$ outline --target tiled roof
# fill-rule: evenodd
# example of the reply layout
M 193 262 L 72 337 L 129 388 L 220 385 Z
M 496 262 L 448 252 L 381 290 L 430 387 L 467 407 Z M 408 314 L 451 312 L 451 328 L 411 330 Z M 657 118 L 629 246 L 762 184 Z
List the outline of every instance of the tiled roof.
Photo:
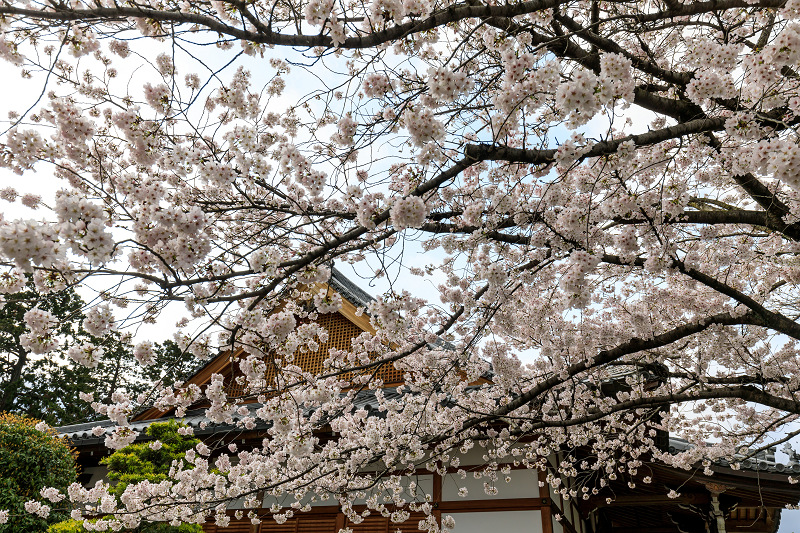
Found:
M 257 403 L 243 405 L 249 409 L 248 415 L 232 414 L 233 424 L 220 424 L 210 421 L 205 415 L 205 409 L 198 409 L 190 411 L 180 420 L 188 426 L 192 427 L 196 436 L 206 436 L 218 433 L 244 431 L 243 427 L 236 423 L 247 416 L 254 417 L 257 422 L 254 430 L 266 430 L 269 426 L 266 422 L 257 418 L 254 414 L 263 404 Z M 69 438 L 74 446 L 79 447 L 102 443 L 105 439 L 105 435 L 111 433 L 116 426 L 110 419 L 101 421 L 77 424 L 55 428 L 61 436 Z M 375 395 L 375 391 L 365 390 L 358 393 L 352 403 L 356 410 L 364 409 L 369 412 L 378 413 L 378 402 Z M 166 422 L 177 417 L 162 417 L 164 418 L 134 422 L 129 426 L 140 433 L 136 441 L 149 440 L 144 431 L 151 423 Z M 394 388 L 382 389 L 385 398 L 389 400 L 401 398 L 401 394 Z M 99 436 L 93 435 L 93 428 L 99 426 L 105 429 L 104 433 Z
M 328 283 L 332 287 L 344 298 L 357 307 L 366 307 L 370 302 L 375 301 L 373 297 L 359 287 L 335 268 L 331 268 L 331 276 Z
M 247 416 L 253 416 L 257 421 L 254 431 L 265 430 L 269 427 L 267 423 L 254 416 L 255 411 L 263 405 L 261 403 L 245 404 L 249 411 L 247 415 L 233 414 L 234 424 L 220 424 L 212 422 L 205 416 L 205 409 L 191 410 L 180 420 L 188 426 L 192 427 L 196 436 L 200 437 L 233 432 L 244 431 L 243 427 L 236 423 Z M 56 428 L 59 434 L 69 438 L 74 446 L 79 447 L 103 443 L 106 434 L 114 430 L 115 424 L 109 420 L 64 426 Z M 772 448 L 749 457 L 745 454 L 739 455 L 737 460 L 741 469 L 746 470 L 789 474 L 793 473 L 800 474 L 800 463 L 793 456 L 787 464 L 775 461 L 775 449 Z M 358 393 L 353 401 L 353 405 L 356 410 L 364 409 L 375 416 L 380 416 L 377 399 L 374 391 L 365 390 Z M 149 440 L 143 431 L 152 423 L 169 421 L 174 417 L 166 417 L 157 419 L 131 423 L 131 428 L 139 432 L 138 441 Z M 686 440 L 670 436 L 669 441 L 669 450 L 672 454 L 690 449 L 694 446 Z M 386 388 L 381 390 L 387 400 L 399 399 L 403 396 L 394 388 Z M 95 436 L 91 430 L 98 425 L 106 430 L 101 436 Z M 718 459 L 717 464 L 724 467 L 730 467 L 730 461 Z
M 743 449 L 744 453 L 734 455 L 734 462 L 738 463 L 741 469 L 762 471 L 767 472 L 788 473 L 800 473 L 800 464 L 794 456 L 786 463 L 777 462 L 775 457 L 776 447 L 771 448 L 752 454 Z M 694 445 L 683 439 L 670 436 L 669 441 L 669 452 L 674 454 L 691 449 Z M 715 462 L 720 466 L 727 467 L 731 465 L 731 461 L 720 459 Z

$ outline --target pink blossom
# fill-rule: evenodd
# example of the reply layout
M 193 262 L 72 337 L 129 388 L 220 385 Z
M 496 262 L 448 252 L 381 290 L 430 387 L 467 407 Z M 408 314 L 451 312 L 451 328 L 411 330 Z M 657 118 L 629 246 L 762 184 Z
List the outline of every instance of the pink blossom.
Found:
M 393 225 L 398 229 L 411 228 L 419 228 L 424 224 L 427 214 L 427 209 L 423 200 L 417 196 L 408 196 L 410 197 L 401 198 L 395 201 L 391 210 L 391 217 Z

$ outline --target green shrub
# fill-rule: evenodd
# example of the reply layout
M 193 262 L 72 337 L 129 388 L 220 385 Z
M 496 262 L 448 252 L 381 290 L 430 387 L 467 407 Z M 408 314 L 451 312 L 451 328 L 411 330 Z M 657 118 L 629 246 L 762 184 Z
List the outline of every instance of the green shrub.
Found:
M 157 483 L 166 479 L 173 461 L 183 459 L 186 451 L 193 448 L 200 442 L 197 438 L 180 435 L 177 430 L 183 426 L 176 421 L 171 419 L 169 422 L 151 424 L 146 430 L 146 434 L 154 440 L 161 442 L 161 447 L 156 450 L 152 449 L 149 442 L 134 443 L 119 450 L 101 461 L 108 467 L 108 479 L 117 483 L 111 491 L 118 496 L 123 493 L 128 484 L 146 480 Z
M 0 533 L 44 533 L 50 524 L 64 520 L 67 516 L 66 511 L 53 511 L 47 519 L 25 512 L 24 503 L 29 500 L 35 500 L 53 507 L 57 506 L 41 497 L 39 490 L 44 487 L 54 487 L 65 492 L 68 485 L 76 480 L 76 469 L 74 453 L 70 446 L 65 440 L 57 438 L 54 430 L 42 431 L 35 429 L 38 420 L 6 413 L 0 413 L 0 510 L 7 509 L 11 515 L 8 522 L 0 525 Z
M 119 497 L 129 484 L 146 480 L 156 483 L 166 479 L 173 461 L 183 459 L 186 451 L 193 448 L 200 442 L 197 438 L 180 435 L 177 430 L 183 426 L 175 420 L 163 423 L 153 423 L 145 430 L 148 436 L 162 444 L 158 450 L 151 449 L 149 442 L 134 443 L 117 451 L 101 461 L 108 467 L 108 479 L 118 483 L 109 491 Z M 201 526 L 194 524 L 186 524 L 179 526 L 172 526 L 162 522 L 143 522 L 134 532 L 139 533 L 202 533 Z M 71 530 L 63 533 L 73 533 Z
M 83 526 L 83 520 L 76 520 L 70 519 L 49 526 L 46 533 L 88 533 L 86 529 Z
M 202 533 L 202 526 L 191 524 L 185 524 L 180 526 L 174 527 L 164 523 L 144 523 L 134 530 L 135 533 Z M 83 526 L 83 520 L 70 520 L 65 521 L 54 524 L 47 529 L 47 533 L 89 533 Z M 126 530 L 122 533 L 126 533 L 131 530 Z
M 146 434 L 154 440 L 158 440 L 162 444 L 158 450 L 151 449 L 149 442 L 134 443 L 117 451 L 100 462 L 108 467 L 108 479 L 117 483 L 110 489 L 111 493 L 119 497 L 130 483 L 135 483 L 146 480 L 157 482 L 166 479 L 173 461 L 183 459 L 185 452 L 201 442 L 196 438 L 179 435 L 178 430 L 182 425 L 172 420 L 165 423 L 154 423 L 147 428 Z M 185 524 L 178 526 L 172 526 L 163 522 L 144 522 L 133 530 L 124 530 L 124 533 L 202 533 L 202 526 L 194 524 Z M 46 533 L 87 533 L 80 520 L 67 520 L 50 526 Z

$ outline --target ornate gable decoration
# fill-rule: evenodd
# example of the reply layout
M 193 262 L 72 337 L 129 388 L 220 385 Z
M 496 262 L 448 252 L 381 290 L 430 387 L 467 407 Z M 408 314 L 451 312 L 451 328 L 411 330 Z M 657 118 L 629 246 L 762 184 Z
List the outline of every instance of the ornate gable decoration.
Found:
M 365 332 L 375 332 L 364 309 L 373 298 L 354 284 L 336 269 L 332 269 L 329 282 L 315 284 L 309 288 L 314 293 L 327 293 L 329 298 L 332 292 L 341 296 L 341 305 L 337 311 L 320 315 L 315 323 L 327 331 L 328 337 L 326 341 L 318 343 L 318 348 L 313 351 L 299 349 L 294 352 L 292 363 L 305 372 L 320 376 L 324 370 L 323 362 L 328 356 L 331 350 L 351 350 L 353 339 Z M 247 395 L 243 379 L 236 380 L 242 375 L 238 362 L 247 355 L 247 350 L 240 348 L 232 352 L 226 351 L 204 364 L 184 380 L 185 385 L 195 384 L 203 388 L 209 384 L 214 373 L 224 376 L 225 392 L 229 398 L 241 398 Z M 281 387 L 281 369 L 286 361 L 277 361 L 269 356 L 264 361 L 266 368 L 264 379 L 269 387 Z M 402 372 L 390 365 L 385 365 L 377 369 L 376 376 L 383 381 L 385 386 L 395 386 L 402 383 Z M 166 416 L 171 412 L 152 408 L 139 413 L 132 421 L 154 420 Z M 352 379 L 352 372 L 342 375 L 342 379 Z M 256 397 L 243 399 L 255 403 Z M 375 368 L 364 369 L 370 373 L 376 372 Z

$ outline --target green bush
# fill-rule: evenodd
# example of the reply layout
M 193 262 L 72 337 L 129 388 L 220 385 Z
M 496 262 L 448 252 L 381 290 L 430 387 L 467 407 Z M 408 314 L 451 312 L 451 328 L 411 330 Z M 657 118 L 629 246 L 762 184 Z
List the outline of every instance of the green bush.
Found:
M 134 530 L 135 533 L 202 533 L 202 526 L 191 524 L 185 524 L 180 526 L 174 527 L 164 523 L 144 523 Z M 70 520 L 61 522 L 52 525 L 47 529 L 47 533 L 89 533 L 83 526 L 83 520 Z M 122 533 L 126 533 L 131 530 L 126 530 Z
M 151 449 L 149 442 L 134 443 L 117 451 L 101 461 L 108 467 L 108 479 L 118 483 L 109 491 L 119 497 L 129 484 L 146 480 L 156 483 L 166 479 L 173 461 L 183 459 L 186 451 L 193 448 L 200 442 L 197 438 L 180 435 L 177 430 L 182 427 L 176 420 L 163 423 L 153 423 L 145 430 L 148 436 L 162 444 L 158 450 Z M 186 524 L 179 526 L 172 526 L 162 522 L 145 522 L 133 531 L 137 533 L 202 533 L 201 526 L 194 524 Z M 74 533 L 83 533 L 81 529 Z M 63 533 L 73 533 L 71 530 Z
M 36 500 L 52 507 L 56 505 L 42 498 L 39 492 L 41 488 L 51 486 L 65 492 L 68 485 L 76 480 L 76 469 L 74 453 L 70 446 L 65 440 L 57 438 L 53 430 L 41 431 L 35 428 L 38 420 L 6 413 L 0 413 L 0 510 L 7 509 L 10 513 L 9 522 L 0 525 L 0 533 L 44 533 L 50 524 L 64 520 L 67 516 L 66 511 L 53 511 L 47 519 L 25 512 L 24 503 L 29 500 Z
M 157 450 L 152 449 L 149 442 L 134 443 L 117 451 L 100 462 L 108 467 L 108 479 L 117 483 L 109 491 L 119 497 L 129 484 L 146 480 L 157 482 L 166 479 L 173 461 L 182 459 L 186 451 L 196 446 L 200 441 L 196 438 L 179 435 L 178 430 L 182 425 L 172 420 L 165 423 L 154 423 L 147 428 L 146 434 L 154 440 L 161 442 L 161 447 Z M 185 524 L 178 526 L 172 526 L 163 522 L 144 522 L 133 530 L 124 530 L 124 533 L 202 533 L 202 526 L 194 524 Z M 46 533 L 87 533 L 80 520 L 67 520 L 50 526 Z
M 186 451 L 193 448 L 200 442 L 197 438 L 180 435 L 177 430 L 183 426 L 176 421 L 172 419 L 168 422 L 151 424 L 146 430 L 146 434 L 154 440 L 161 443 L 160 449 L 152 449 L 149 442 L 134 443 L 119 450 L 101 461 L 108 467 L 108 479 L 117 482 L 111 491 L 118 496 L 123 493 L 128 484 L 146 480 L 157 483 L 166 479 L 173 461 L 183 459 Z
M 83 520 L 76 520 L 70 519 L 49 526 L 46 533 L 88 533 L 86 529 L 83 526 Z

